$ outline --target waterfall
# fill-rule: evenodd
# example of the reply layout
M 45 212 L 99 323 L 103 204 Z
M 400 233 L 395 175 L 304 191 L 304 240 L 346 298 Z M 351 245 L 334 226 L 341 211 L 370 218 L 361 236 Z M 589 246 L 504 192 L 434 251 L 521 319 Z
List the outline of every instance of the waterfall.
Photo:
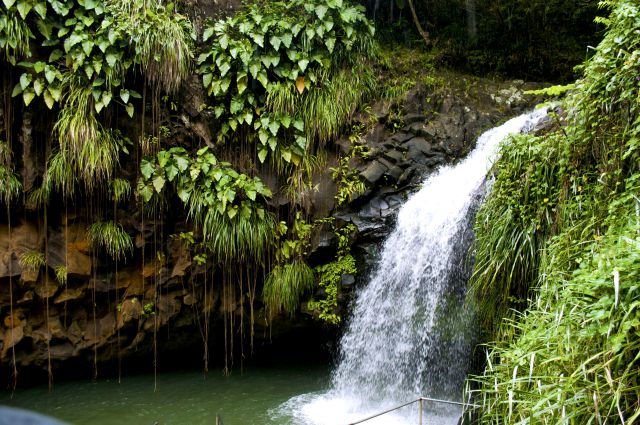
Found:
M 473 341 L 473 313 L 464 307 L 465 288 L 467 279 L 466 254 L 473 214 L 488 170 L 492 163 L 497 146 L 508 134 L 528 131 L 547 114 L 543 109 L 510 120 L 504 124 L 486 132 L 478 139 L 476 147 L 465 159 L 455 165 L 443 167 L 428 177 L 419 191 L 412 195 L 399 212 L 396 226 L 384 244 L 377 265 L 368 283 L 357 294 L 351 318 L 341 339 L 337 366 L 332 377 L 332 387 L 327 393 L 302 395 L 290 400 L 282 407 L 294 417 L 294 423 L 317 424 L 339 424 L 361 419 L 371 414 L 422 396 L 459 400 L 468 369 Z M 417 411 L 414 405 L 412 410 L 384 416 L 367 424 L 416 423 Z M 448 411 L 435 406 L 438 418 L 425 416 L 426 423 L 456 423 L 460 410 Z

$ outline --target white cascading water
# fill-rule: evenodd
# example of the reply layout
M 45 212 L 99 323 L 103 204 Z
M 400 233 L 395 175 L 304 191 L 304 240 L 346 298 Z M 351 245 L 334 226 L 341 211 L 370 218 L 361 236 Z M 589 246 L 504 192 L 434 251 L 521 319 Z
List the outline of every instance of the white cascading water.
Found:
M 340 425 L 356 421 L 383 410 L 423 396 L 453 400 L 461 399 L 463 382 L 468 371 L 473 340 L 472 314 L 464 306 L 466 280 L 465 263 L 471 217 L 497 146 L 508 134 L 528 131 L 547 114 L 543 109 L 522 115 L 486 132 L 478 139 L 476 148 L 462 161 L 455 165 L 443 167 L 427 178 L 422 188 L 409 199 L 399 212 L 396 227 L 385 242 L 376 267 L 369 282 L 357 295 L 352 315 L 341 341 L 337 366 L 332 377 L 332 389 L 321 394 L 307 394 L 295 397 L 283 405 L 275 414 L 292 417 L 295 424 Z M 424 415 L 425 424 L 457 424 L 461 409 L 429 404 Z M 417 424 L 417 405 L 369 421 L 365 424 Z

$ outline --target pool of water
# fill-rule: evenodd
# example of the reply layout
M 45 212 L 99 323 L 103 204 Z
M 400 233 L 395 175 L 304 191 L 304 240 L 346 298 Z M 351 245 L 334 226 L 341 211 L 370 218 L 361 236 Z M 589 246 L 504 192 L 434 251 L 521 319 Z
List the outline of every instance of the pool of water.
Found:
M 125 376 L 120 384 L 115 380 L 100 380 L 96 382 L 71 382 L 57 383 L 50 393 L 46 387 L 17 390 L 12 397 L 10 392 L 0 392 L 0 404 L 33 410 L 62 420 L 74 425 L 90 424 L 95 425 L 153 425 L 156 421 L 160 425 L 213 425 L 217 414 L 225 425 L 299 424 L 297 419 L 277 408 L 295 395 L 313 393 L 325 390 L 328 385 L 329 374 L 327 367 L 299 367 L 295 368 L 250 368 L 241 375 L 237 372 L 226 378 L 215 372 L 210 372 L 206 377 L 200 372 L 175 372 L 158 374 L 158 390 L 154 392 L 154 375 Z

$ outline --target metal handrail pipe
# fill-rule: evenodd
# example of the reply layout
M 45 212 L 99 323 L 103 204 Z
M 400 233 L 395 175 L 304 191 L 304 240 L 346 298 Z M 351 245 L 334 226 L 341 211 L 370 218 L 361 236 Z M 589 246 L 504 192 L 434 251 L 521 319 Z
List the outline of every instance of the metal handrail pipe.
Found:
M 420 397 L 419 399 L 426 401 L 442 403 L 447 404 L 458 405 L 466 407 L 472 407 L 477 408 L 481 406 L 475 404 L 462 402 L 458 402 L 446 400 L 430 398 L 426 397 Z
M 417 399 L 413 400 L 406 403 L 378 413 L 362 419 L 358 421 L 350 423 L 346 425 L 354 425 L 362 423 L 372 419 L 402 408 L 410 405 L 414 403 L 425 401 L 448 404 L 461 406 L 466 407 L 472 407 L 477 408 L 481 406 L 475 404 L 438 399 L 426 397 L 420 397 Z M 422 408 L 421 410 L 420 416 L 422 416 Z
M 383 415 L 399 409 L 421 401 L 422 398 L 418 398 L 409 402 L 384 411 L 370 416 L 355 422 L 352 422 L 346 425 L 354 425 L 359 424 L 372 419 Z

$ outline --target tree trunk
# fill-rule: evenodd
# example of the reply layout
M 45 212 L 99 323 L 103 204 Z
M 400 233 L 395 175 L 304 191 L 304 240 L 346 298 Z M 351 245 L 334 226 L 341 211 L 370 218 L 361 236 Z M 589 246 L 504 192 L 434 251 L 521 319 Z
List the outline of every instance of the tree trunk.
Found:
M 375 22 L 376 18 L 376 15 L 378 10 L 380 6 L 380 0 L 375 0 L 374 4 L 373 13 L 373 19 Z
M 468 38 L 471 43 L 475 44 L 477 37 L 477 21 L 476 16 L 477 18 L 476 5 L 476 0 L 465 0 L 466 6 L 467 20 L 467 24 Z
M 413 2 L 413 0 L 407 0 L 412 14 L 413 20 L 417 30 L 424 40 L 427 46 L 431 46 L 431 42 L 429 36 L 429 35 L 422 27 L 417 16 Z

